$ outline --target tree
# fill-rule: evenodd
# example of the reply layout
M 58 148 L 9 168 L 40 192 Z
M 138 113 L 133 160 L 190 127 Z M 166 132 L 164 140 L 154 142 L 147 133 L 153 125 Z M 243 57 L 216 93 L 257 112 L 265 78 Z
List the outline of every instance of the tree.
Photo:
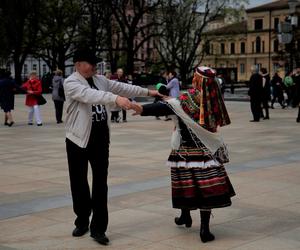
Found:
M 37 0 L 1 0 L 0 5 L 2 20 L 4 28 L 4 33 L 1 35 L 7 39 L 7 55 L 11 55 L 14 63 L 15 71 L 15 79 L 17 84 L 21 84 L 22 80 L 21 75 L 23 65 L 28 55 L 32 53 L 37 41 L 38 25 L 40 19 L 41 1 Z
M 43 1 L 43 8 L 42 12 L 43 18 L 39 24 L 39 38 L 38 49 L 34 52 L 34 56 L 42 58 L 47 64 L 52 71 L 58 68 L 65 72 L 65 68 L 71 65 L 65 65 L 67 60 L 72 57 L 73 53 L 74 45 L 78 39 L 78 27 L 82 13 L 81 2 L 74 0 L 50 0 L 48 1 Z
M 224 10 L 228 7 L 238 5 L 245 1 L 229 0 L 167 0 L 162 2 L 160 10 L 160 18 L 162 19 L 163 25 L 159 28 L 161 38 L 158 42 L 156 46 L 162 61 L 167 66 L 179 69 L 181 80 L 185 82 L 195 66 L 203 56 L 204 52 L 199 46 L 204 37 L 204 33 L 207 27 L 208 23 L 216 19 L 219 15 L 224 13 Z
M 156 36 L 152 29 L 158 24 L 154 16 L 156 10 L 159 5 L 160 0 L 152 0 L 148 1 L 144 0 L 112 0 L 112 10 L 114 21 L 118 24 L 122 37 L 119 39 L 124 42 L 122 47 L 118 49 L 126 51 L 126 73 L 132 74 L 134 70 L 134 62 L 137 58 L 135 56 L 138 51 L 147 41 Z

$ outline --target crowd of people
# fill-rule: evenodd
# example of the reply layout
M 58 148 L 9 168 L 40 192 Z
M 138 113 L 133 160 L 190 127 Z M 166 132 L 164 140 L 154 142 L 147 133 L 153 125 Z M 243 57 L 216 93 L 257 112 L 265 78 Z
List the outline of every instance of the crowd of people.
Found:
M 248 94 L 250 98 L 251 111 L 254 119 L 250 122 L 259 122 L 261 118 L 265 120 L 270 119 L 269 110 L 275 108 L 274 104 L 277 102 L 279 103 L 282 109 L 284 109 L 287 107 L 298 108 L 298 114 L 295 122 L 300 122 L 300 68 L 297 68 L 290 72 L 285 75 L 283 70 L 281 68 L 277 69 L 273 76 L 271 77 L 265 68 L 258 69 L 254 64 L 251 68 L 252 74 L 249 81 L 249 89 Z

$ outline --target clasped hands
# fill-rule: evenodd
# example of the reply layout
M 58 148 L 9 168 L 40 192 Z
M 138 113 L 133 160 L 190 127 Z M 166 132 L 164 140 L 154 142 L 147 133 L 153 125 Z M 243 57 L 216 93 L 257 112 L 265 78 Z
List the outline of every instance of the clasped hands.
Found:
M 120 96 L 118 96 L 116 100 L 116 104 L 120 107 L 125 110 L 131 110 L 131 109 L 135 111 L 136 112 L 132 115 L 137 115 L 141 114 L 143 109 L 141 105 L 135 102 L 131 102 L 128 98 Z
M 120 96 L 118 96 L 116 100 L 116 104 L 123 109 L 128 110 L 133 110 L 136 112 L 132 114 L 135 115 L 139 115 L 142 113 L 143 109 L 142 105 L 139 104 L 135 102 L 131 102 L 128 98 Z M 154 97 L 156 96 L 161 97 L 165 97 L 157 91 L 155 90 L 149 90 L 149 94 L 147 95 Z

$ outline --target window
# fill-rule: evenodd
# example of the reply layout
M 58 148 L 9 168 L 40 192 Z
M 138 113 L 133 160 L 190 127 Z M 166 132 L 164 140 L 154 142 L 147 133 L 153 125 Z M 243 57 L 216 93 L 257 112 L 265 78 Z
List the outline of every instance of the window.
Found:
M 257 64 L 256 64 L 258 71 L 260 71 L 262 67 L 262 65 L 263 64 L 259 63 Z
M 37 70 L 37 64 L 33 64 L 32 66 L 32 70 L 35 71 Z
M 43 75 L 47 73 L 47 71 L 46 64 L 44 64 L 43 63 L 42 68 Z
M 221 54 L 225 54 L 225 44 L 223 43 L 221 43 L 220 48 L 220 52 Z
M 233 43 L 231 43 L 230 47 L 231 45 L 231 54 L 235 54 L 235 44 Z
M 254 21 L 254 29 L 257 30 L 262 30 L 263 28 L 263 19 L 257 19 L 255 20 Z
M 277 32 L 278 30 L 279 18 L 274 18 L 274 28 Z
M 26 64 L 24 64 L 24 75 L 27 75 L 28 73 L 28 65 Z
M 254 42 L 252 42 L 252 53 L 254 53 Z
M 241 54 L 245 54 L 245 42 L 241 42 L 241 46 L 240 51 Z
M 279 48 L 279 42 L 277 39 L 273 41 L 273 50 L 274 52 L 278 52 Z
M 205 54 L 209 55 L 210 53 L 210 45 L 208 41 L 206 42 L 205 43 L 203 47 L 203 51 L 204 49 Z
M 132 21 L 132 16 L 129 14 L 127 18 L 128 18 L 128 22 L 131 23 Z
M 259 37 L 257 37 L 255 43 L 256 53 L 260 53 L 261 51 L 261 38 Z
M 245 72 L 245 64 L 241 63 L 240 66 L 240 74 L 244 74 Z
M 214 49 L 213 51 L 214 47 L 213 49 L 213 44 L 211 44 L 210 47 L 210 54 L 214 54 Z
M 265 43 L 266 42 L 262 41 L 262 52 L 265 52 Z

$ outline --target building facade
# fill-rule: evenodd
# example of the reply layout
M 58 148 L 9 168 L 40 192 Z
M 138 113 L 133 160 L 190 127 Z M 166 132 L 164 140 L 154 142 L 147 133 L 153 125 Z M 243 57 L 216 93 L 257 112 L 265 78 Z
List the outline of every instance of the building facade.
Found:
M 299 35 L 300 31 L 299 18 L 293 25 L 292 35 L 294 39 L 288 44 L 284 44 L 279 38 L 279 26 L 284 22 L 289 22 L 290 16 L 299 17 L 300 9 L 300 1 L 295 2 L 296 7 L 292 13 L 287 0 L 281 0 L 246 10 L 246 20 L 238 23 L 233 24 L 208 32 L 206 42 L 210 46 L 202 63 L 203 64 L 218 69 L 228 69 L 227 73 L 229 72 L 231 80 L 241 81 L 245 81 L 249 80 L 251 72 L 250 68 L 253 64 L 260 68 L 264 67 L 272 74 L 280 67 L 285 67 L 288 72 L 291 61 L 294 67 L 299 63 L 299 59 L 292 58 L 300 49 Z M 294 52 L 289 51 L 289 47 L 293 43 Z

